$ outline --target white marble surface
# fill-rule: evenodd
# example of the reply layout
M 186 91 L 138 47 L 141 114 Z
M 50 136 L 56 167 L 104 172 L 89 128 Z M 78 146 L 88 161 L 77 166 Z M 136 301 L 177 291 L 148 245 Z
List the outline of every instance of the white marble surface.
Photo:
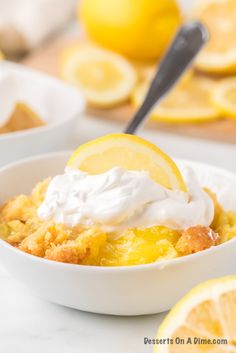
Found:
M 140 317 L 126 318 L 95 315 L 61 307 L 36 298 L 24 287 L 0 268 L 0 353 L 110 353 L 149 353 L 153 352 L 153 347 L 144 345 L 143 340 L 145 336 L 153 337 L 159 325 L 165 314 Z M 190 139 L 157 132 L 144 131 L 139 133 L 154 141 L 168 153 L 177 157 L 194 159 L 221 166 L 236 172 L 235 156 L 236 146 L 232 145 L 213 143 Z M 78 144 L 107 132 L 122 131 L 122 126 L 118 124 L 112 124 L 87 117 L 80 123 L 77 136 L 66 148 L 75 148 Z
M 41 300 L 35 297 L 22 285 L 12 278 L 0 268 L 0 353 L 7 353 L 106 353 L 148 353 L 152 352 L 153 347 L 144 345 L 143 340 L 145 336 L 154 337 L 157 327 L 164 315 L 156 315 L 139 317 L 127 318 L 107 316 L 91 314 L 82 312 L 52 304 Z

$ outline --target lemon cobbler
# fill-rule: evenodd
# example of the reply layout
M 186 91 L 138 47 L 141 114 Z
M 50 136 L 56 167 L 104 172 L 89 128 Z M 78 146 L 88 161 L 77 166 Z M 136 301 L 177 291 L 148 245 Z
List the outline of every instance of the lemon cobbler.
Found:
M 26 104 L 22 102 L 16 102 L 16 103 L 10 115 L 7 119 L 3 124 L 0 124 L 0 135 L 3 134 L 20 131 L 35 128 L 40 127 L 45 125 L 45 122 Z
M 30 196 L 21 195 L 5 203 L 0 209 L 0 234 L 2 238 L 15 247 L 30 254 L 48 259 L 67 263 L 102 266 L 121 266 L 143 264 L 179 257 L 198 252 L 232 239 L 236 234 L 236 213 L 222 210 L 214 194 L 201 188 L 192 170 L 187 170 L 184 179 L 173 161 L 155 146 L 138 137 L 122 134 L 113 134 L 98 139 L 82 146 L 74 153 L 68 163 L 64 174 L 47 179 L 37 185 Z

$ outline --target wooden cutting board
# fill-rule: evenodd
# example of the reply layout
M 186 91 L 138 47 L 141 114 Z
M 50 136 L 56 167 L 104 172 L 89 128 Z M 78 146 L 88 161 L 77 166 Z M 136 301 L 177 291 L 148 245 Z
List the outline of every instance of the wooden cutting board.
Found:
M 198 124 L 178 124 L 152 123 L 148 123 L 148 125 L 152 130 L 156 129 L 176 134 L 211 140 L 219 141 L 236 144 L 236 121 L 228 120 L 227 119 Z M 76 42 L 81 42 L 83 41 L 78 34 L 68 34 L 60 36 L 56 39 L 52 40 L 31 54 L 22 61 L 25 65 L 42 71 L 55 76 L 60 77 L 60 71 L 59 67 L 60 59 L 60 54 L 63 48 L 69 44 Z M 126 122 L 131 118 L 134 113 L 133 107 L 129 104 L 123 104 L 125 105 L 110 109 L 100 109 L 88 108 L 88 113 L 100 119 L 115 120 Z

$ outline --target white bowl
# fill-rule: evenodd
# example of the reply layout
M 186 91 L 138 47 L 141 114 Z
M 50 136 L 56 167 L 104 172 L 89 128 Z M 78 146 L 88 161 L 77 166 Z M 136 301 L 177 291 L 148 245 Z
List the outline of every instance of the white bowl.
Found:
M 40 297 L 52 302 L 81 310 L 98 313 L 121 315 L 131 315 L 152 314 L 168 310 L 190 289 L 198 283 L 208 279 L 236 273 L 235 266 L 236 238 L 228 242 L 193 255 L 162 262 L 128 267 L 97 267 L 67 264 L 47 260 L 27 254 L 15 248 L 4 241 L 0 239 L 0 262 L 10 273 L 29 287 Z M 57 153 L 30 159 L 9 165 L 0 170 L 0 203 L 20 193 L 29 193 L 36 183 L 48 176 L 62 172 L 69 153 Z M 234 175 L 224 170 L 202 164 L 185 161 L 180 161 L 179 165 L 191 165 L 196 171 L 202 183 L 217 192 L 225 207 L 229 206 L 236 211 L 236 204 L 235 191 L 236 179 Z M 224 196 L 220 189 L 224 190 Z
M 16 101 L 21 101 L 26 103 L 48 124 L 42 127 L 0 135 L 0 166 L 18 159 L 42 153 L 65 149 L 66 144 L 73 138 L 77 125 L 85 106 L 85 101 L 80 92 L 76 89 L 63 83 L 63 82 L 57 79 L 25 67 L 24 66 L 2 61 L 0 64 L 0 98 L 1 102 L 0 109 L 0 125 L 4 123 L 9 116 L 14 106 Z

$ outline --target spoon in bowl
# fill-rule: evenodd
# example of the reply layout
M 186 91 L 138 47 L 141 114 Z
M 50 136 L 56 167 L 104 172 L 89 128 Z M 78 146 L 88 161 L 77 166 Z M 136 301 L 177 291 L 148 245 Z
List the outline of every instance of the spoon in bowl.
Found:
M 188 68 L 192 62 L 209 38 L 208 32 L 205 26 L 201 22 L 195 21 L 194 22 L 190 22 L 182 26 L 176 35 L 165 56 L 161 62 L 156 74 L 152 81 L 146 96 L 142 104 L 137 112 L 129 123 L 124 132 L 131 134 L 135 134 L 136 130 L 144 123 L 155 104 L 161 101 L 164 97 L 173 87 L 176 84 L 183 74 Z

